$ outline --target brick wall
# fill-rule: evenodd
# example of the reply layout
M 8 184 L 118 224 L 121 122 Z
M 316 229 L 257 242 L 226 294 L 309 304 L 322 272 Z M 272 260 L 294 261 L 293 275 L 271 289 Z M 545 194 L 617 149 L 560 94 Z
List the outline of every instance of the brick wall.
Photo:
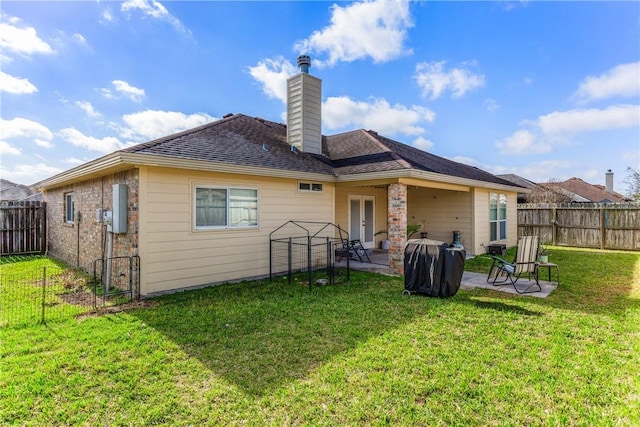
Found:
M 400 275 L 404 275 L 404 246 L 407 238 L 406 234 L 407 220 L 407 187 L 403 184 L 391 184 L 388 188 L 388 227 L 389 249 L 389 265 L 390 273 Z
M 107 233 L 105 225 L 97 222 L 96 217 L 96 209 L 112 210 L 113 206 L 112 189 L 112 184 L 127 184 L 127 203 L 128 209 L 127 234 L 113 234 L 113 256 L 128 256 L 137 255 L 138 237 L 138 172 L 136 168 L 125 171 L 46 191 L 44 197 L 47 202 L 47 217 L 48 251 L 50 255 L 92 273 L 93 260 L 105 258 Z M 65 223 L 65 212 L 64 195 L 69 192 L 73 192 L 74 207 L 75 211 L 80 213 L 80 220 L 71 224 Z

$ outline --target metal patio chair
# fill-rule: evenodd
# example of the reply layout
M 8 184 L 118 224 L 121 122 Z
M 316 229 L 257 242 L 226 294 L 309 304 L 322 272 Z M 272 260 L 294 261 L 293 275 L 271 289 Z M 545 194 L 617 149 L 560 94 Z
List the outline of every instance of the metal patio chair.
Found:
M 341 261 L 344 256 L 348 257 L 355 260 L 356 258 L 361 262 L 365 262 L 363 258 L 366 258 L 366 262 L 371 263 L 370 258 L 366 250 L 359 239 L 354 240 L 342 239 L 342 249 L 336 252 L 336 255 L 339 257 L 338 261 Z
M 521 294 L 538 292 L 542 290 L 539 283 L 538 270 L 538 260 L 539 240 L 538 236 L 524 236 L 519 240 L 516 254 L 513 262 L 509 262 L 498 256 L 491 255 L 493 261 L 486 281 L 496 286 L 512 285 L 517 293 Z M 516 283 L 523 275 L 527 275 L 530 280 L 532 275 L 536 282 L 531 284 L 523 290 L 518 289 Z

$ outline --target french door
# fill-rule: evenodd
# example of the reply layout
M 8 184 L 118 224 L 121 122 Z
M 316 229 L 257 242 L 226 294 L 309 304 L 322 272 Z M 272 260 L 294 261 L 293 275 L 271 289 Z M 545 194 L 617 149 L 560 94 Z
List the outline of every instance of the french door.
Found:
M 374 196 L 352 195 L 349 198 L 349 238 L 352 240 L 360 240 L 362 244 L 365 248 L 375 248 L 374 228 L 375 224 L 375 200 Z

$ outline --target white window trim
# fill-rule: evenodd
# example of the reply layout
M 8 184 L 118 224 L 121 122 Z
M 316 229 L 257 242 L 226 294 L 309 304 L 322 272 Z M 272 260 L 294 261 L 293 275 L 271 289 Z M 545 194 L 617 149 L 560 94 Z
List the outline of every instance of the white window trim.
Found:
M 324 192 L 324 184 L 319 182 L 303 181 L 298 181 L 298 192 L 301 193 L 305 193 L 320 194 Z M 302 189 L 300 188 L 302 184 L 306 184 L 309 185 L 309 189 Z M 320 186 L 320 190 L 314 190 L 313 187 L 316 186 Z
M 75 202 L 73 197 L 74 193 L 72 192 L 64 192 L 64 198 L 63 202 L 64 206 L 64 222 L 68 224 L 73 224 L 74 222 Z M 69 219 L 69 200 L 71 203 L 71 215 Z
M 491 233 L 491 226 L 494 222 L 496 225 L 496 240 L 489 240 L 492 241 L 503 241 L 507 239 L 507 232 L 508 228 L 507 217 L 507 213 L 505 213 L 505 218 L 503 219 L 500 218 L 500 201 L 503 196 L 505 200 L 506 209 L 508 210 L 508 196 L 503 193 L 489 193 L 489 209 L 491 210 L 491 196 L 495 194 L 497 197 L 497 201 L 496 210 L 497 208 L 496 216 L 496 220 L 489 219 L 489 233 Z M 501 228 L 500 225 L 503 221 L 505 225 L 504 227 L 505 233 L 504 237 L 500 235 Z M 490 215 L 491 218 L 491 211 Z
M 232 230 L 255 229 L 259 228 L 260 199 L 259 194 L 259 189 L 254 187 L 233 186 L 229 186 L 210 184 L 198 184 L 194 183 L 192 189 L 192 228 L 196 231 L 209 231 Z M 225 190 L 226 192 L 226 211 L 227 225 L 221 226 L 197 226 L 197 218 L 196 193 L 198 188 Z M 256 225 L 251 225 L 239 226 L 228 225 L 230 204 L 229 203 L 230 189 L 248 190 L 252 190 L 256 192 Z

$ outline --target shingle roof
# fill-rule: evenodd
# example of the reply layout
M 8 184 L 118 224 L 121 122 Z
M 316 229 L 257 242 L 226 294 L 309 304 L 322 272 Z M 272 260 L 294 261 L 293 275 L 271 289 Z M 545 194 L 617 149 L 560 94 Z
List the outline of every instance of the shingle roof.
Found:
M 443 158 L 379 135 L 372 131 L 359 130 L 323 137 L 323 156 L 300 152 L 292 152 L 286 141 L 286 125 L 240 114 L 236 114 L 196 128 L 121 150 L 126 152 L 227 163 L 235 165 L 243 165 L 333 175 L 341 175 L 409 169 L 414 169 L 497 184 L 513 186 L 514 184 L 477 168 Z
M 291 151 L 291 147 L 286 142 L 286 125 L 240 114 L 232 116 L 186 131 L 127 148 L 121 151 L 141 154 L 169 156 L 173 157 L 259 167 L 334 175 L 331 167 L 304 153 Z
M 338 175 L 344 175 L 367 172 L 403 169 L 415 169 L 419 170 L 503 185 L 514 186 L 514 184 L 480 169 L 435 155 L 379 135 L 373 131 L 357 130 L 342 134 L 325 137 L 325 143 L 327 154 L 331 159 Z
M 515 174 L 500 174 L 496 176 L 501 178 L 525 188 L 534 189 L 539 185 L 525 178 Z
M 579 178 L 573 177 L 565 181 L 554 183 L 555 185 L 565 189 L 593 202 L 602 203 L 614 202 L 615 203 L 624 202 L 628 200 L 625 197 L 615 192 L 607 192 L 602 186 L 594 185 L 588 183 Z

